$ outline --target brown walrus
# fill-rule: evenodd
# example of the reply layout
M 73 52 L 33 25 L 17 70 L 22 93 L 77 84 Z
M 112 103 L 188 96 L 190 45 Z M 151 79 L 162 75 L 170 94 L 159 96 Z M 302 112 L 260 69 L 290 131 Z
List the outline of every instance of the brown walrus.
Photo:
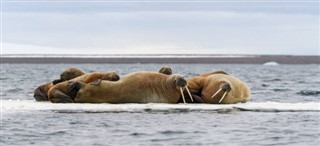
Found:
M 190 88 L 192 96 L 195 100 L 195 101 L 199 103 L 226 104 L 232 104 L 240 102 L 247 102 L 250 98 L 250 90 L 248 86 L 243 82 L 237 78 L 226 73 L 222 71 L 214 71 L 216 72 L 212 72 L 193 77 L 187 80 L 188 82 L 188 87 Z
M 241 102 L 247 102 L 250 98 L 250 90 L 248 86 L 243 82 L 237 78 L 233 76 L 229 75 L 223 71 L 215 71 L 211 72 L 205 73 L 198 76 L 187 79 L 188 84 L 188 88 L 189 88 L 192 96 L 190 97 L 185 91 L 186 97 L 186 101 L 189 103 L 195 102 L 196 103 L 209 103 L 216 104 L 220 103 L 225 104 L 231 104 Z M 171 67 L 165 66 L 159 70 L 170 75 L 172 72 Z M 182 99 L 178 101 L 182 103 Z M 165 72 L 169 70 L 171 72 Z
M 48 101 L 48 94 L 47 94 L 50 88 L 55 84 L 75 78 L 84 74 L 85 74 L 85 72 L 77 68 L 68 68 L 68 69 L 61 73 L 60 75 L 60 79 L 55 80 L 49 83 L 44 84 L 36 88 L 34 92 L 34 97 L 36 100 L 37 101 Z
M 56 103 L 69 103 L 74 101 L 70 98 L 74 96 L 75 96 L 73 92 L 69 92 L 68 89 L 71 83 L 76 82 L 88 83 L 93 84 L 98 84 L 103 80 L 111 81 L 115 81 L 119 80 L 119 76 L 114 72 L 91 72 L 93 73 L 88 73 L 84 75 L 77 77 L 68 81 L 65 81 L 57 84 L 51 87 L 48 92 L 48 97 L 51 102 Z
M 73 83 L 70 87 L 71 87 L 70 92 L 76 93 L 73 100 L 78 103 L 152 103 L 176 103 L 180 99 L 181 93 L 181 89 L 187 85 L 187 81 L 181 76 L 177 75 L 167 75 L 162 73 L 154 72 L 148 72 L 137 72 L 131 73 L 125 76 L 119 80 L 115 82 L 107 81 L 102 81 L 98 84 L 86 84 L 78 82 Z
M 237 78 L 233 76 L 224 74 L 214 74 L 212 75 L 211 75 L 206 78 L 202 88 L 201 97 L 205 103 L 222 104 L 232 104 L 242 102 L 247 102 L 250 98 L 250 90 L 248 86 L 243 82 Z

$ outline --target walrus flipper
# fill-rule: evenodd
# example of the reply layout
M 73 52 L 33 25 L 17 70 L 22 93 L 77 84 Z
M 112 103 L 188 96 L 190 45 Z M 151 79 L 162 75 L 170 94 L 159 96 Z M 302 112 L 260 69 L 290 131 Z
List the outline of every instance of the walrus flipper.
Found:
M 61 79 L 57 79 L 52 81 L 53 85 L 55 85 L 59 83 L 65 81 Z
M 95 80 L 89 83 L 91 85 L 96 85 L 96 86 L 100 84 L 101 83 L 101 79 L 96 79 L 98 80 Z
M 204 103 L 203 99 L 199 96 L 195 94 L 192 94 L 192 98 L 193 97 L 195 103 Z
M 77 93 L 80 89 L 81 88 L 83 83 L 77 82 L 70 82 L 70 86 L 69 84 L 67 92 L 70 98 L 71 97 L 73 99 L 74 99 Z
M 54 103 L 74 103 L 74 100 L 69 96 L 58 90 L 55 90 L 54 92 L 53 90 L 52 97 L 50 97 L 50 101 Z
M 36 100 L 37 101 L 48 101 L 48 98 L 44 92 L 42 88 L 43 88 L 43 86 L 39 86 L 41 87 L 36 88 L 34 92 L 34 97 Z

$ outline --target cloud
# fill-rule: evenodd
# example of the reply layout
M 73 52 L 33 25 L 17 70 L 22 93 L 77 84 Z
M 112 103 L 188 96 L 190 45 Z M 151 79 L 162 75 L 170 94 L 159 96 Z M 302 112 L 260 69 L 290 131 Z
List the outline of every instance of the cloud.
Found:
M 90 13 L 76 12 L 69 13 L 64 11 L 60 12 L 24 12 L 24 13 L 9 11 L 3 13 L 3 41 L 10 44 L 30 46 L 21 48 L 37 48 L 30 52 L 41 53 L 45 50 L 50 50 L 47 52 L 62 52 L 76 54 L 81 50 L 81 52 L 90 53 L 108 53 L 112 52 L 127 53 L 142 53 L 146 54 L 159 53 L 209 53 L 228 54 L 232 53 L 247 54 L 298 54 L 311 55 L 320 54 L 318 49 L 319 31 L 319 19 L 318 15 L 307 13 L 271 13 L 264 11 L 211 11 L 207 10 L 195 11 L 175 11 L 171 10 L 161 11 L 90 11 Z M 4 52 L 13 52 L 4 47 Z M 53 51 L 49 49 L 55 49 L 59 48 L 62 51 Z M 45 46 L 43 50 L 36 46 Z

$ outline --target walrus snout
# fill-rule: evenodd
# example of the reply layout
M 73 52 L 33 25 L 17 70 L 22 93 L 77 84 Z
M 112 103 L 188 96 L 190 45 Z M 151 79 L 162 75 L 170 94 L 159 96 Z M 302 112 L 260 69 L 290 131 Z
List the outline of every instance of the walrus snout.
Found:
M 222 84 L 221 89 L 225 91 L 230 91 L 231 89 L 231 87 L 229 83 L 226 82 Z
M 187 85 L 187 81 L 182 77 L 181 76 L 177 76 L 175 80 L 175 85 L 178 87 L 185 87 Z
M 39 87 L 35 89 L 34 93 L 34 97 L 36 100 L 37 101 L 48 101 L 48 98 L 45 93 L 44 89 L 46 85 L 43 85 L 39 86 Z

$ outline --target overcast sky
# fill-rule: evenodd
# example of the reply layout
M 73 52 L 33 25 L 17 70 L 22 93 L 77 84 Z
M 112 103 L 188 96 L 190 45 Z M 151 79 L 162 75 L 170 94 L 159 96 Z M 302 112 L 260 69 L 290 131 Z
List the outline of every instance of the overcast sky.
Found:
M 70 0 L 66 1 L 48 0 L 44 1 L 36 0 L 31 1 L 23 0 L 18 1 L 4 0 L 2 4 L 2 54 L 267 54 L 290 55 L 320 55 L 319 42 L 319 1 L 288 0 L 282 1 L 259 0 L 231 1 L 193 1 L 151 1 L 147 2 L 141 1 L 110 1 L 102 0 L 98 1 Z

